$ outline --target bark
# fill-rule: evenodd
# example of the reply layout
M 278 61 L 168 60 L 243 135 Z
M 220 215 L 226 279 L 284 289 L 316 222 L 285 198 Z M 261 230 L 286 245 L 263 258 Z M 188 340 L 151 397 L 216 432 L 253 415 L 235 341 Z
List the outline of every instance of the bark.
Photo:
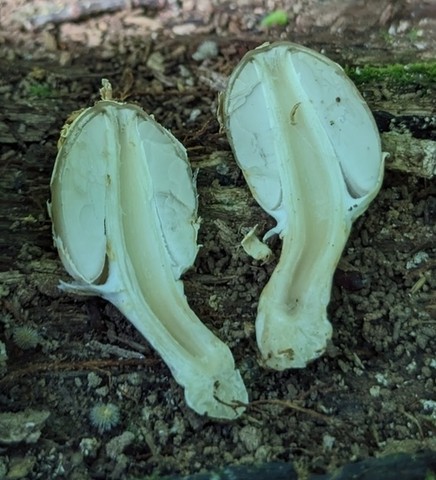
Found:
M 308 472 L 303 472 L 301 467 L 294 468 L 293 464 L 274 462 L 258 465 L 229 467 L 216 471 L 181 477 L 166 477 L 161 480 L 211 480 L 215 479 L 226 480 L 296 480 L 303 478 L 311 480 L 415 480 L 430 479 L 436 470 L 436 452 L 428 451 L 413 455 L 400 453 L 378 458 L 371 458 L 344 466 L 333 473 L 324 475 L 312 474 Z

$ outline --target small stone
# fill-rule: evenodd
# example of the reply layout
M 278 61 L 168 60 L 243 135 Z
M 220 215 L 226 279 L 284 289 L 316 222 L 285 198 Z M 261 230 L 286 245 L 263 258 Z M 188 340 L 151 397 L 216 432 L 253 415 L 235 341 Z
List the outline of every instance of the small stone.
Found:
M 142 375 L 138 372 L 134 372 L 130 374 L 129 374 L 127 378 L 128 383 L 133 386 L 137 386 L 141 385 L 142 381 Z
M 89 388 L 91 388 L 93 389 L 97 387 L 101 384 L 102 380 L 102 378 L 95 373 L 94 372 L 90 372 L 87 377 L 88 384 Z
M 430 415 L 432 419 L 436 419 L 436 401 L 432 400 L 420 400 L 421 403 L 426 414 L 430 413 Z
M 376 398 L 380 396 L 380 386 L 377 385 L 375 386 L 370 387 L 369 392 L 371 396 Z
M 91 437 L 93 438 L 83 438 L 79 444 L 80 450 L 84 457 L 96 458 L 98 450 L 100 446 L 100 442 L 95 438 Z
M 389 382 L 385 375 L 380 373 L 376 373 L 375 376 L 376 381 L 381 385 L 386 386 L 390 383 Z
M 95 392 L 98 396 L 103 397 L 107 396 L 109 392 L 109 390 L 107 386 L 102 386 L 104 387 L 97 388 L 95 391 Z
M 120 435 L 112 439 L 107 443 L 106 448 L 106 452 L 107 456 L 113 459 L 117 459 L 121 455 L 127 446 L 128 446 L 132 443 L 136 436 L 130 431 L 125 431 Z
M 217 43 L 213 41 L 207 40 L 200 44 L 195 53 L 191 57 L 196 61 L 201 61 L 210 58 L 215 58 L 218 54 L 218 47 Z
M 50 414 L 50 412 L 29 409 L 19 412 L 8 412 L 0 413 L 0 444 L 7 445 L 14 445 L 23 442 L 29 444 L 37 442 L 41 434 L 41 430 Z
M 336 440 L 336 438 L 328 434 L 325 434 L 323 437 L 323 446 L 324 450 L 332 450 L 333 447 Z
M 17 480 L 28 477 L 32 470 L 35 464 L 36 460 L 35 456 L 27 456 L 25 457 L 16 457 L 11 459 L 8 472 L 6 477 L 0 477 L 2 478 L 6 478 L 9 480 Z
M 239 438 L 242 443 L 248 452 L 255 452 L 259 448 L 261 441 L 261 433 L 258 428 L 248 425 L 242 428 L 239 433 Z

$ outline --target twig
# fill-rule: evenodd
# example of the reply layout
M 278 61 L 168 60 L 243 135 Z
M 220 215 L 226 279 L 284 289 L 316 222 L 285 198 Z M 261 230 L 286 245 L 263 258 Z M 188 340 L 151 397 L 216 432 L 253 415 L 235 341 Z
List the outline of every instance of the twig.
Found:
M 105 368 L 120 368 L 134 366 L 149 366 L 154 364 L 160 360 L 154 359 L 109 359 L 105 360 L 100 359 L 96 360 L 90 360 L 78 362 L 76 361 L 41 363 L 35 363 L 12 371 L 0 380 L 0 387 L 11 383 L 22 377 L 32 374 L 34 375 L 40 373 L 53 373 L 66 371 L 89 370 L 96 370 L 100 372 Z
M 277 405 L 282 407 L 286 409 L 291 409 L 311 416 L 328 423 L 332 422 L 334 420 L 329 417 L 313 410 L 302 407 L 292 402 L 285 400 L 275 399 L 259 400 L 255 400 L 249 403 L 237 402 L 233 402 L 229 403 L 222 400 L 217 397 L 215 397 L 217 401 L 230 407 L 235 409 L 239 407 L 244 407 L 248 409 L 261 405 Z

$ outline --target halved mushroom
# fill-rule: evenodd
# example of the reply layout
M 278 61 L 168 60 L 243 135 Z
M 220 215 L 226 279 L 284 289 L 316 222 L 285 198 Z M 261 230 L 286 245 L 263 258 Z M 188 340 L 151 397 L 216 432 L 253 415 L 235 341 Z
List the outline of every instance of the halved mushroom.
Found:
M 229 348 L 208 330 L 188 306 L 180 277 L 193 263 L 198 250 L 196 241 L 199 224 L 197 217 L 197 194 L 185 150 L 175 137 L 137 106 L 113 101 L 109 82 L 103 81 L 102 100 L 79 114 L 63 131 L 51 182 L 52 202 L 49 209 L 53 223 L 54 240 L 65 268 L 76 281 L 70 284 L 63 283 L 62 288 L 67 291 L 101 296 L 115 305 L 133 324 L 163 358 L 178 383 L 184 387 L 187 404 L 196 412 L 217 418 L 232 419 L 240 415 L 244 408 L 232 408 L 231 403 L 247 403 L 247 393 Z
M 237 161 L 254 196 L 263 209 L 275 218 L 277 224 L 264 238 L 277 233 L 284 239 L 280 260 L 260 298 L 256 323 L 257 341 L 265 364 L 273 369 L 300 368 L 323 353 L 333 331 L 326 312 L 330 297 L 332 277 L 354 220 L 363 213 L 380 188 L 383 176 L 383 157 L 378 131 L 370 110 L 352 82 L 348 78 L 340 66 L 315 51 L 287 42 L 263 45 L 245 55 L 230 77 L 227 89 L 220 98 L 219 120 L 227 135 Z

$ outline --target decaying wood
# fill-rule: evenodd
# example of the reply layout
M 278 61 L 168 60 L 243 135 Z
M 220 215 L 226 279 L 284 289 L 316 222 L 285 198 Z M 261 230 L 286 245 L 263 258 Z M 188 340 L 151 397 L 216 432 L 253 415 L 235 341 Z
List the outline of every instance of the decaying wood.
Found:
M 436 470 L 436 457 L 434 452 L 426 451 L 414 455 L 401 453 L 379 458 L 371 458 L 358 462 L 349 464 L 333 473 L 323 475 L 311 474 L 302 467 L 283 462 L 273 462 L 257 465 L 233 466 L 210 472 L 180 477 L 167 477 L 162 480 L 212 480 L 216 479 L 225 480 L 295 480 L 303 478 L 310 480 L 347 480 L 351 479 L 360 480 L 419 480 L 431 477 Z
M 383 150 L 390 154 L 387 160 L 387 168 L 403 171 L 430 179 L 436 175 L 436 142 L 432 140 L 414 138 L 409 130 L 403 133 L 392 131 L 381 134 Z
M 20 163 L 7 151 L 2 155 L 0 167 L 0 200 L 3 205 L 8 205 L 6 212 L 7 219 L 2 222 L 2 243 L 8 246 L 0 252 L 0 265 L 10 265 L 11 251 L 15 257 L 19 244 L 25 242 L 27 233 L 32 231 L 32 218 L 46 217 L 45 202 L 49 195 L 48 188 L 51 166 L 56 153 L 54 147 L 60 128 L 68 114 L 79 107 L 75 99 L 68 97 L 34 98 L 17 101 L 3 100 L 0 115 L 0 142 L 25 153 L 25 163 Z M 394 86 L 379 99 L 378 92 L 381 86 L 365 84 L 363 93 L 375 115 L 381 131 L 384 149 L 390 153 L 386 168 L 398 169 L 428 178 L 434 175 L 436 158 L 433 126 L 436 122 L 431 97 L 420 97 L 418 105 L 415 97 L 402 95 L 402 91 Z M 226 217 L 229 207 L 233 216 L 239 213 L 248 222 L 263 215 L 246 190 L 233 187 L 213 189 L 213 181 L 217 168 L 232 169 L 237 177 L 237 172 L 230 152 L 225 150 L 219 154 L 206 146 L 197 153 L 195 144 L 194 149 L 188 152 L 194 167 L 200 167 L 205 176 L 199 178 L 199 189 L 207 213 L 208 209 L 214 218 Z M 96 75 L 91 71 L 86 72 L 83 67 L 65 67 L 43 64 L 46 75 L 56 75 L 59 83 L 68 78 L 94 79 Z M 29 62 L 17 63 L 13 71 L 24 77 L 42 64 Z M 49 223 L 47 217 L 44 231 L 37 235 L 32 234 L 32 241 L 39 245 L 38 239 L 44 239 L 45 248 L 50 244 Z M 31 198 L 36 208 L 32 212 L 23 202 L 23 195 Z M 11 72 L 11 63 L 0 63 L 0 77 L 7 71 Z M 52 147 L 48 150 L 42 145 L 52 137 Z M 172 93 L 165 93 L 165 103 L 171 102 L 168 96 Z M 396 118 L 401 125 L 401 130 L 395 126 Z M 252 214 L 248 214 L 246 205 L 250 205 Z M 183 136 L 172 130 L 177 135 L 183 142 Z M 426 129 L 419 129 L 419 125 L 427 125 Z M 231 41 L 223 40 L 224 45 Z M 180 96 L 176 89 L 174 95 Z M 406 111 L 414 114 L 405 115 Z
M 55 2 L 48 2 L 48 13 L 40 14 L 34 16 L 29 19 L 28 24 L 28 28 L 39 29 L 50 23 L 56 25 L 61 23 L 81 20 L 91 16 L 105 13 L 109 13 L 129 8 L 145 7 L 154 8 L 164 8 L 166 4 L 166 0 L 94 0 L 85 2 L 76 0 L 57 6 Z

